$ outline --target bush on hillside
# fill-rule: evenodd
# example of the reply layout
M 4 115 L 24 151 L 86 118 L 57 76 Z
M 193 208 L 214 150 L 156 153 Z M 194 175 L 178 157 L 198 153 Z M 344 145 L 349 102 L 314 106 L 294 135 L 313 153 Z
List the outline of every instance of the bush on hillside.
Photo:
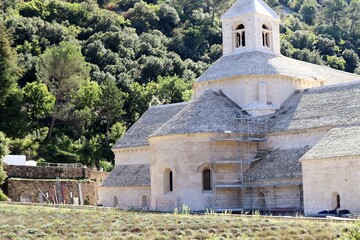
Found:
M 0 189 L 0 202 L 3 201 L 8 201 L 9 199 Z

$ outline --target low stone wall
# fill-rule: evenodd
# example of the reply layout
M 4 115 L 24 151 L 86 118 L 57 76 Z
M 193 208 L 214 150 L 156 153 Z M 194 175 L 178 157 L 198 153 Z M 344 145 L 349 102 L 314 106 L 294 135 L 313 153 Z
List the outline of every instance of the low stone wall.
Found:
M 84 205 L 96 205 L 98 200 L 97 193 L 97 188 L 109 173 L 91 170 L 87 168 L 71 167 L 59 167 L 37 166 L 20 166 L 6 165 L 5 168 L 8 177 L 3 188 L 4 191 L 11 200 L 17 202 L 26 202 L 39 203 L 42 197 L 44 202 L 48 202 L 45 198 L 38 195 L 42 192 L 49 197 L 51 202 L 60 202 L 56 200 L 54 187 L 57 185 L 58 194 L 63 195 L 63 201 L 60 203 L 72 204 L 74 200 L 70 197 L 79 198 L 79 182 L 81 185 Z M 56 178 L 59 178 L 60 184 L 57 184 Z
M 58 181 L 54 180 L 47 180 L 9 178 L 6 183 L 7 194 L 9 198 L 13 201 L 18 202 L 26 202 L 39 203 L 40 199 L 39 195 L 42 191 L 44 195 L 48 195 L 50 200 L 54 203 L 55 197 L 55 187 Z M 61 194 L 65 200 L 61 203 L 69 204 L 73 204 L 73 200 L 70 196 L 79 198 L 79 184 L 80 182 L 84 203 L 86 205 L 96 205 L 98 200 L 97 193 L 97 187 L 99 183 L 89 180 L 75 181 L 77 180 L 60 180 L 60 184 Z M 44 202 L 48 201 L 43 197 Z
M 89 179 L 94 181 L 100 183 L 109 175 L 109 172 L 96 171 L 88 169 L 86 169 L 85 174 L 85 179 Z
M 103 172 L 91 170 L 87 168 L 65 167 L 59 167 L 37 166 L 23 166 L 5 165 L 5 170 L 7 173 L 8 178 L 15 178 L 38 179 L 54 179 L 58 178 L 63 179 L 89 179 L 93 180 L 97 182 L 102 182 L 108 174 L 107 172 Z

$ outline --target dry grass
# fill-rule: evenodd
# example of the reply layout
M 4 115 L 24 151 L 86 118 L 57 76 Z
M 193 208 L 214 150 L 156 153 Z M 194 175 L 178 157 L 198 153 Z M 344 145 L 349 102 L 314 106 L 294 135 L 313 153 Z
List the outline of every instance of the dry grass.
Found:
M 337 239 L 350 227 L 352 223 L 319 222 L 269 219 L 258 217 L 250 217 L 218 215 L 184 215 L 107 211 L 59 209 L 44 207 L 5 205 L 0 205 L 0 239 L 108 239 L 145 239 L 149 240 L 174 239 Z

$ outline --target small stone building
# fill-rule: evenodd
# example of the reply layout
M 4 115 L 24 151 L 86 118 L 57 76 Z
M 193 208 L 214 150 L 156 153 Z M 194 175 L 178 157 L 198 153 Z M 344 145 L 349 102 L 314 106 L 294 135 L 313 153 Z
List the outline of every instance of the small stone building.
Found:
M 360 114 L 360 76 L 284 57 L 280 53 L 279 16 L 261 0 L 238 0 L 222 17 L 223 29 L 223 56 L 205 71 L 193 85 L 194 95 L 190 102 L 151 107 L 127 132 L 113 147 L 116 166 L 99 189 L 99 199 L 103 205 L 124 208 L 139 208 L 163 211 L 170 211 L 184 204 L 197 212 L 205 209 L 242 211 L 253 210 L 293 212 L 304 210 L 307 215 L 337 208 L 359 211 L 357 182 L 360 178 L 358 171 L 360 151 L 356 141 L 359 134 Z

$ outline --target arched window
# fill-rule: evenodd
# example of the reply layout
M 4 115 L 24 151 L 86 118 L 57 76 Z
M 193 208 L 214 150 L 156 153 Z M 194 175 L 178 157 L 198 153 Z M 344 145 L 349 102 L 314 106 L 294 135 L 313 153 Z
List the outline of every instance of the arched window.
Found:
M 145 209 L 148 207 L 147 198 L 147 196 L 145 195 L 143 195 L 141 200 L 142 202 L 142 208 Z
M 204 171 L 203 169 L 202 175 L 203 189 L 204 191 L 208 191 L 211 190 L 211 173 L 210 169 L 205 169 Z
M 258 195 L 258 204 L 260 209 L 265 209 L 266 207 L 265 194 L 262 192 L 261 191 Z
M 235 38 L 236 48 L 244 47 L 246 45 L 245 38 L 245 26 L 242 24 L 241 24 L 236 28 L 235 33 Z
M 171 192 L 173 191 L 173 180 L 174 182 L 173 175 L 173 171 L 170 169 L 165 169 L 163 176 L 164 182 L 164 193 Z
M 172 192 L 173 190 L 173 173 L 171 170 L 169 173 L 169 191 Z
M 341 207 L 341 201 L 339 193 L 336 192 L 332 194 L 332 199 L 333 209 L 337 209 Z
M 263 46 L 269 48 L 271 47 L 271 38 L 270 40 L 271 33 L 270 29 L 264 24 L 262 26 L 262 34 Z
M 113 198 L 113 206 L 114 208 L 118 208 L 118 198 L 119 197 L 115 196 Z

